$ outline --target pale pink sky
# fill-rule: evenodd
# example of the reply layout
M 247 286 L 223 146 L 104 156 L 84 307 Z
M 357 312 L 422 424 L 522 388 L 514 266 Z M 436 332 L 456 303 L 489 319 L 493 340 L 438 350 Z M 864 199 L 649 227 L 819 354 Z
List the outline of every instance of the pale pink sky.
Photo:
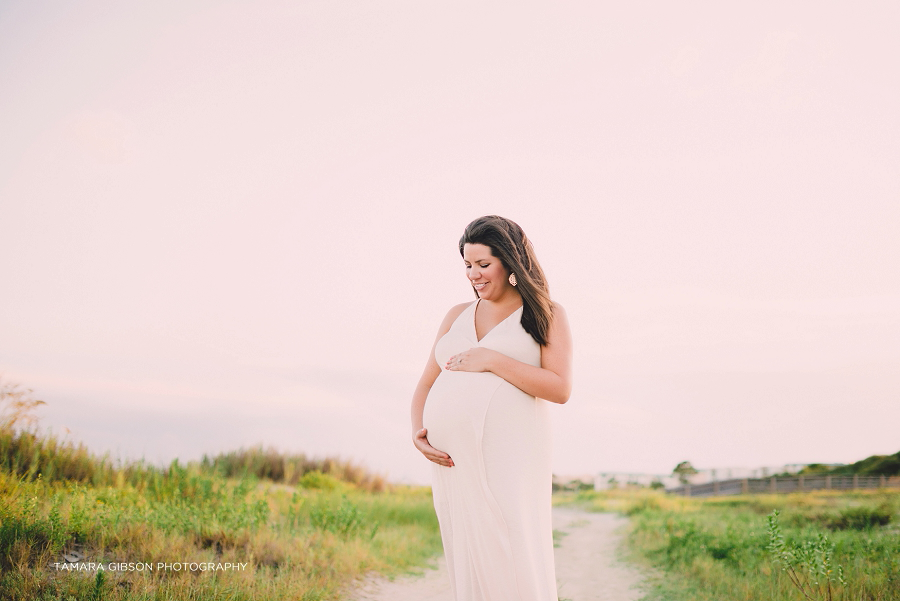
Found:
M 41 423 L 113 456 L 168 461 L 260 443 L 287 451 L 352 457 L 397 480 L 428 481 L 428 464 L 409 443 L 408 401 L 446 309 L 472 297 L 455 245 L 466 223 L 485 213 L 516 219 L 534 242 L 555 297 L 570 313 L 576 346 L 575 391 L 569 404 L 554 408 L 555 472 L 630 470 L 664 473 L 685 458 L 702 468 L 821 461 L 847 462 L 900 449 L 900 393 L 900 98 L 897 3 L 751 3 L 743 11 L 722 3 L 270 2 L 36 3 L 17 1 L 0 4 L 0 372 L 47 400 Z

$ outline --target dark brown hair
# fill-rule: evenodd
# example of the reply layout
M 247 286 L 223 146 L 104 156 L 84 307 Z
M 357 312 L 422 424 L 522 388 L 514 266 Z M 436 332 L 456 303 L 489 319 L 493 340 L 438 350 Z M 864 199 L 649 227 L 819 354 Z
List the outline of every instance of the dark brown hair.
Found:
M 519 225 L 508 219 L 493 214 L 475 219 L 466 228 L 459 242 L 459 251 L 462 256 L 465 244 L 481 244 L 490 248 L 492 255 L 500 260 L 505 268 L 516 276 L 517 288 L 523 300 L 523 310 L 521 320 L 522 327 L 542 346 L 547 344 L 547 336 L 552 317 L 552 305 L 545 276 L 538 262 L 532 245 Z

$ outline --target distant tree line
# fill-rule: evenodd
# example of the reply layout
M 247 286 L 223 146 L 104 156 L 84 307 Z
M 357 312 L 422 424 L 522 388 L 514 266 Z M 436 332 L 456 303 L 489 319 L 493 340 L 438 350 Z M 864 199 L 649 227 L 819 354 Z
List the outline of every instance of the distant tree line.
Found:
M 848 465 L 834 466 L 822 464 L 809 464 L 799 473 L 804 475 L 811 474 L 846 475 L 857 474 L 862 475 L 878 475 L 893 476 L 900 475 L 900 451 L 892 455 L 874 455 Z

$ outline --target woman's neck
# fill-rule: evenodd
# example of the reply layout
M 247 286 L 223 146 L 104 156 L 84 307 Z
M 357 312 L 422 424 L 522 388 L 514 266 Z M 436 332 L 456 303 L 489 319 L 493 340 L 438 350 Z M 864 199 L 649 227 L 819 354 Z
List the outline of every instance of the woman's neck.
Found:
M 503 312 L 512 312 L 523 304 L 522 296 L 515 290 L 508 291 L 498 298 L 492 300 L 488 299 L 479 299 L 483 302 L 486 303 L 494 309 Z

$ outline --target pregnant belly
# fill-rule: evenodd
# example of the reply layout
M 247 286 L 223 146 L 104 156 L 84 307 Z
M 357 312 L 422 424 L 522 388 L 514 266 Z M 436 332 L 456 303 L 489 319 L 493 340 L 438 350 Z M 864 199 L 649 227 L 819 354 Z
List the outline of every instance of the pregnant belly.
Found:
M 426 400 L 423 418 L 424 425 L 428 430 L 428 440 L 432 446 L 451 455 L 469 450 L 473 444 L 479 443 L 484 422 L 485 413 L 494 393 L 505 381 L 490 372 L 462 372 L 444 371 L 437 379 L 433 385 Z

